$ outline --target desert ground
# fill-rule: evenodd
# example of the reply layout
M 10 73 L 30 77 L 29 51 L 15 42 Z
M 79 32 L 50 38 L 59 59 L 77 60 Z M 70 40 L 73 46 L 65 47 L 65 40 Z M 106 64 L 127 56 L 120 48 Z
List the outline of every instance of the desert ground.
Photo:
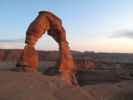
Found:
M 77 74 L 77 79 L 79 83 L 80 87 L 74 87 L 66 85 L 60 78 L 58 74 L 59 73 L 51 74 L 47 74 L 46 72 L 48 68 L 52 68 L 56 63 L 53 61 L 45 61 L 41 60 L 39 65 L 38 72 L 34 73 L 30 72 L 31 73 L 25 72 L 16 72 L 11 69 L 14 69 L 15 67 L 17 56 L 12 56 L 15 54 L 8 54 L 7 58 L 4 56 L 5 54 L 1 52 L 2 56 L 1 54 L 0 71 L 0 100 L 133 100 L 133 80 L 132 76 L 131 63 L 130 66 L 130 70 L 120 70 L 118 67 L 117 70 L 109 68 L 105 68 L 105 64 L 103 70 L 102 68 L 98 68 L 89 70 L 79 70 Z M 128 56 L 128 58 L 132 59 L 132 58 Z M 50 72 L 48 73 L 53 73 L 54 71 Z M 125 60 L 126 58 L 122 56 Z M 10 60 L 11 58 L 15 60 Z M 10 52 L 5 52 L 8 53 Z

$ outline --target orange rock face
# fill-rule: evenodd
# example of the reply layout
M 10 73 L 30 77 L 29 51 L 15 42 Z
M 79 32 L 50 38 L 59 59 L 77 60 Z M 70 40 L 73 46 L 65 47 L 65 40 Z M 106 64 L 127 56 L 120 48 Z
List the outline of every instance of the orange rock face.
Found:
M 76 69 L 73 59 L 72 54 L 71 56 L 68 44 L 66 37 L 66 33 L 64 28 L 63 28 L 61 19 L 57 17 L 57 16 L 50 12 L 44 11 L 40 12 L 39 11 L 39 15 L 36 18 L 29 26 L 26 33 L 26 39 L 25 41 L 26 45 L 24 49 L 24 51 L 21 56 L 18 62 L 19 67 L 23 67 L 24 64 L 24 70 L 30 71 L 27 69 L 31 69 L 33 71 L 37 70 L 38 62 L 38 58 L 35 50 L 34 47 L 39 38 L 41 38 L 42 35 L 47 32 L 49 36 L 50 36 L 58 43 L 60 52 L 60 57 L 59 72 L 60 70 L 62 80 L 63 80 L 68 84 L 72 84 L 73 79 L 74 81 L 73 76 L 75 75 Z
M 38 64 L 39 60 L 38 62 L 38 56 L 36 50 L 35 52 L 35 48 L 28 45 L 26 45 L 23 51 L 19 60 L 18 61 L 18 67 L 23 67 L 23 70 L 27 72 L 28 71 L 32 72 L 36 72 L 36 71 Z

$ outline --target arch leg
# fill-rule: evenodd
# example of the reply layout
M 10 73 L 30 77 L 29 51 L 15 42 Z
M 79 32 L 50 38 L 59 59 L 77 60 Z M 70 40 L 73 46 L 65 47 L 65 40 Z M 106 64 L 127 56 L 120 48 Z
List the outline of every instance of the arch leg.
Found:
M 33 37 L 32 39 L 30 38 L 26 38 L 26 44 L 23 51 L 22 52 L 19 59 L 18 60 L 16 65 L 16 69 L 19 71 L 30 72 L 36 72 L 38 67 L 39 60 L 38 59 L 38 55 L 36 51 L 34 46 L 36 43 L 38 39 L 34 39 L 34 43 L 33 41 Z
M 60 44 L 60 61 L 59 72 L 60 70 L 62 80 L 64 80 L 67 84 L 74 85 L 78 85 L 78 83 L 75 74 L 76 76 L 77 69 L 74 62 L 73 58 L 71 54 L 70 49 L 68 45 L 68 42 L 66 41 L 62 42 Z
M 68 43 L 66 39 L 66 35 L 65 32 L 63 32 L 59 35 L 53 36 L 51 37 L 58 43 L 59 47 L 60 56 L 59 63 L 59 70 L 61 78 L 65 83 L 70 85 L 74 85 L 78 86 L 78 84 L 75 74 L 76 76 L 77 68 L 78 67 L 76 67 L 72 56 L 70 50 Z

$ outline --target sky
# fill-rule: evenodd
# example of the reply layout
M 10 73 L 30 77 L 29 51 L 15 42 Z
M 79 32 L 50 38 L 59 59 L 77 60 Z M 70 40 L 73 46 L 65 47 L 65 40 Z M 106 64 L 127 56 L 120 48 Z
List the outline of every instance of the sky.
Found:
M 133 0 L 0 0 L 0 14 L 1 12 L 0 19 L 0 48 L 13 49 L 20 48 L 24 48 L 25 33 L 29 25 L 35 18 L 38 14 L 39 11 L 47 10 L 52 12 L 61 18 L 63 22 L 63 25 L 67 33 L 67 38 L 69 42 L 69 44 L 72 50 L 83 51 L 107 52 L 109 52 L 133 53 Z M 42 38 L 38 41 L 36 45 L 36 49 L 41 50 L 58 50 L 58 46 L 56 42 L 49 36 L 45 33 Z

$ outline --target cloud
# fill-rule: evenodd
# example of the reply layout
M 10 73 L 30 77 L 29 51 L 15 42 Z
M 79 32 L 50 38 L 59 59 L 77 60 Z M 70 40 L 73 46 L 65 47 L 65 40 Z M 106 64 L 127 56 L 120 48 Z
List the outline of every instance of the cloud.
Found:
M 119 30 L 121 31 L 117 31 L 113 33 L 110 37 L 111 38 L 124 38 L 122 37 L 127 38 L 128 38 L 132 39 L 133 37 L 133 30 Z
M 1 38 L 0 43 L 20 43 L 24 42 L 24 38 L 20 38 L 22 39 L 13 39 L 15 40 L 11 39 L 2 39 Z

